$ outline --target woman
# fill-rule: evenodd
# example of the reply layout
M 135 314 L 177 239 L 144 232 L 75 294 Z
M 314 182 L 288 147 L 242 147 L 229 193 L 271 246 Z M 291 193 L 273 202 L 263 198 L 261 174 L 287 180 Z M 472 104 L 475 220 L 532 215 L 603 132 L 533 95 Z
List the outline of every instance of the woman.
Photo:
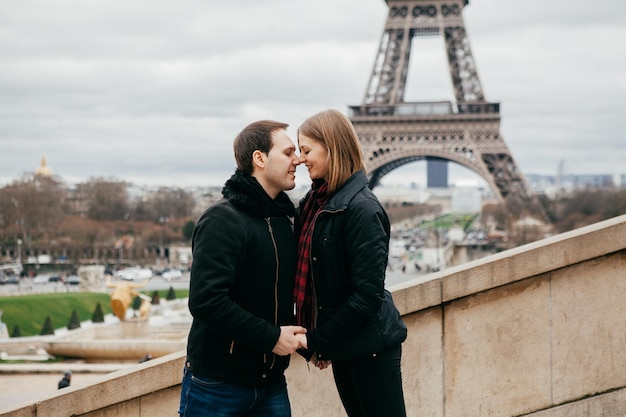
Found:
M 311 189 L 300 203 L 296 231 L 298 235 L 298 266 L 294 294 L 298 324 L 308 329 L 307 335 L 300 335 L 307 350 L 299 352 L 322 370 L 331 362 L 335 381 L 343 406 L 350 417 L 373 416 L 406 417 L 400 368 L 401 356 L 401 344 L 406 338 L 406 328 L 384 284 L 390 234 L 390 227 L 387 215 L 377 198 L 367 186 L 368 180 L 364 168 L 362 153 L 356 133 L 349 119 L 339 111 L 327 110 L 310 117 L 299 128 L 297 134 L 300 151 L 300 162 L 307 167 L 312 183 Z

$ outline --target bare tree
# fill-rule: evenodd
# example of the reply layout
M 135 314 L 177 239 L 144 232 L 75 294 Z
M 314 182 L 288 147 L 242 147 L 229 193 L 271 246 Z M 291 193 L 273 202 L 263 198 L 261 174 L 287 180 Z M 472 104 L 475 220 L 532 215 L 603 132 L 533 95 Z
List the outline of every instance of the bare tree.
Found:
M 105 220 L 122 220 L 128 217 L 129 213 L 129 204 L 128 200 L 127 187 L 125 182 L 108 180 L 101 178 L 92 178 L 88 182 L 77 185 L 77 192 L 85 202 L 87 209 L 87 216 L 91 219 L 100 221 Z
M 46 240 L 55 235 L 55 231 L 58 224 L 64 216 L 63 206 L 65 193 L 61 182 L 52 176 L 32 175 L 26 175 L 21 179 L 13 182 L 2 189 L 0 195 L 0 208 L 2 212 L 2 225 L 5 229 L 5 235 L 23 239 L 25 244 L 29 245 L 34 240 Z
M 193 196 L 188 192 L 181 188 L 176 188 L 160 187 L 153 195 L 146 199 L 137 203 L 135 210 L 135 219 L 140 220 L 145 220 L 163 223 L 164 219 L 169 219 L 189 217 L 194 209 L 195 203 Z

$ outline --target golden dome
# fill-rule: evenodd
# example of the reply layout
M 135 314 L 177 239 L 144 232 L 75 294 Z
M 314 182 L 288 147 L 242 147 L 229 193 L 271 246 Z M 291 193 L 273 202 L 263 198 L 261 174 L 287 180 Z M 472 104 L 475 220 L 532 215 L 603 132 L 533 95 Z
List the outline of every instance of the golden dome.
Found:
M 36 175 L 47 176 L 52 176 L 52 170 L 47 166 L 45 157 L 42 157 L 40 166 L 35 172 Z

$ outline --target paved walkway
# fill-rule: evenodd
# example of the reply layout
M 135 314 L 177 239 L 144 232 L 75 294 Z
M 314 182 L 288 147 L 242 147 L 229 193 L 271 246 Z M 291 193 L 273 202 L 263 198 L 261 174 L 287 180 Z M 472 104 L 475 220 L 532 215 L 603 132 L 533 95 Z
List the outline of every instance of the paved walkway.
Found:
M 86 385 L 96 382 L 108 374 L 128 366 L 132 366 L 136 364 L 96 364 L 74 363 L 57 363 L 53 364 L 0 364 L 0 412 L 22 405 L 26 405 L 44 398 L 48 395 L 56 393 L 58 381 L 62 378 L 65 370 L 70 369 L 72 373 L 71 387 Z

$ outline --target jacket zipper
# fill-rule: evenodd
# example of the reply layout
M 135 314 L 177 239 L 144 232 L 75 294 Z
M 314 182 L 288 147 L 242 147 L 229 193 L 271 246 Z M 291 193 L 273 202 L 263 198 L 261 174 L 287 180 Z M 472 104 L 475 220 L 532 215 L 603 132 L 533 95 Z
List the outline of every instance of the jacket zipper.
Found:
M 274 291 L 274 324 L 278 326 L 278 308 L 279 310 L 278 301 L 278 292 L 279 270 L 279 261 L 278 250 L 274 235 L 270 216 L 266 220 L 268 228 L 274 249 L 276 266 L 275 274 Z M 275 363 L 275 355 L 272 355 L 272 362 L 270 365 L 270 369 L 272 369 Z
M 274 249 L 276 265 L 275 275 L 274 290 L 274 299 L 275 303 L 274 312 L 274 324 L 278 326 L 278 291 L 279 269 L 279 262 L 278 251 L 271 223 L 271 219 L 269 218 L 265 218 Z M 233 340 L 230 345 L 229 353 L 232 354 L 233 353 L 235 341 Z M 276 355 L 272 354 L 272 361 L 269 369 L 273 368 L 275 364 L 275 359 Z M 263 354 L 263 359 L 264 363 L 267 363 L 267 354 Z
M 315 285 L 314 270 L 312 262 L 314 258 L 313 247 L 313 242 L 311 242 L 311 255 L 309 261 L 309 265 L 311 273 L 312 288 L 313 310 L 313 321 L 315 326 L 317 326 L 318 314 L 318 302 L 317 298 Z M 327 213 L 332 214 L 339 213 L 345 211 L 345 207 L 341 209 L 331 210 L 327 210 L 323 209 L 315 216 L 311 225 L 311 228 L 314 228 L 318 219 L 322 213 Z M 313 229 L 311 232 L 311 239 L 313 239 Z M 295 311 L 295 304 L 294 309 Z

